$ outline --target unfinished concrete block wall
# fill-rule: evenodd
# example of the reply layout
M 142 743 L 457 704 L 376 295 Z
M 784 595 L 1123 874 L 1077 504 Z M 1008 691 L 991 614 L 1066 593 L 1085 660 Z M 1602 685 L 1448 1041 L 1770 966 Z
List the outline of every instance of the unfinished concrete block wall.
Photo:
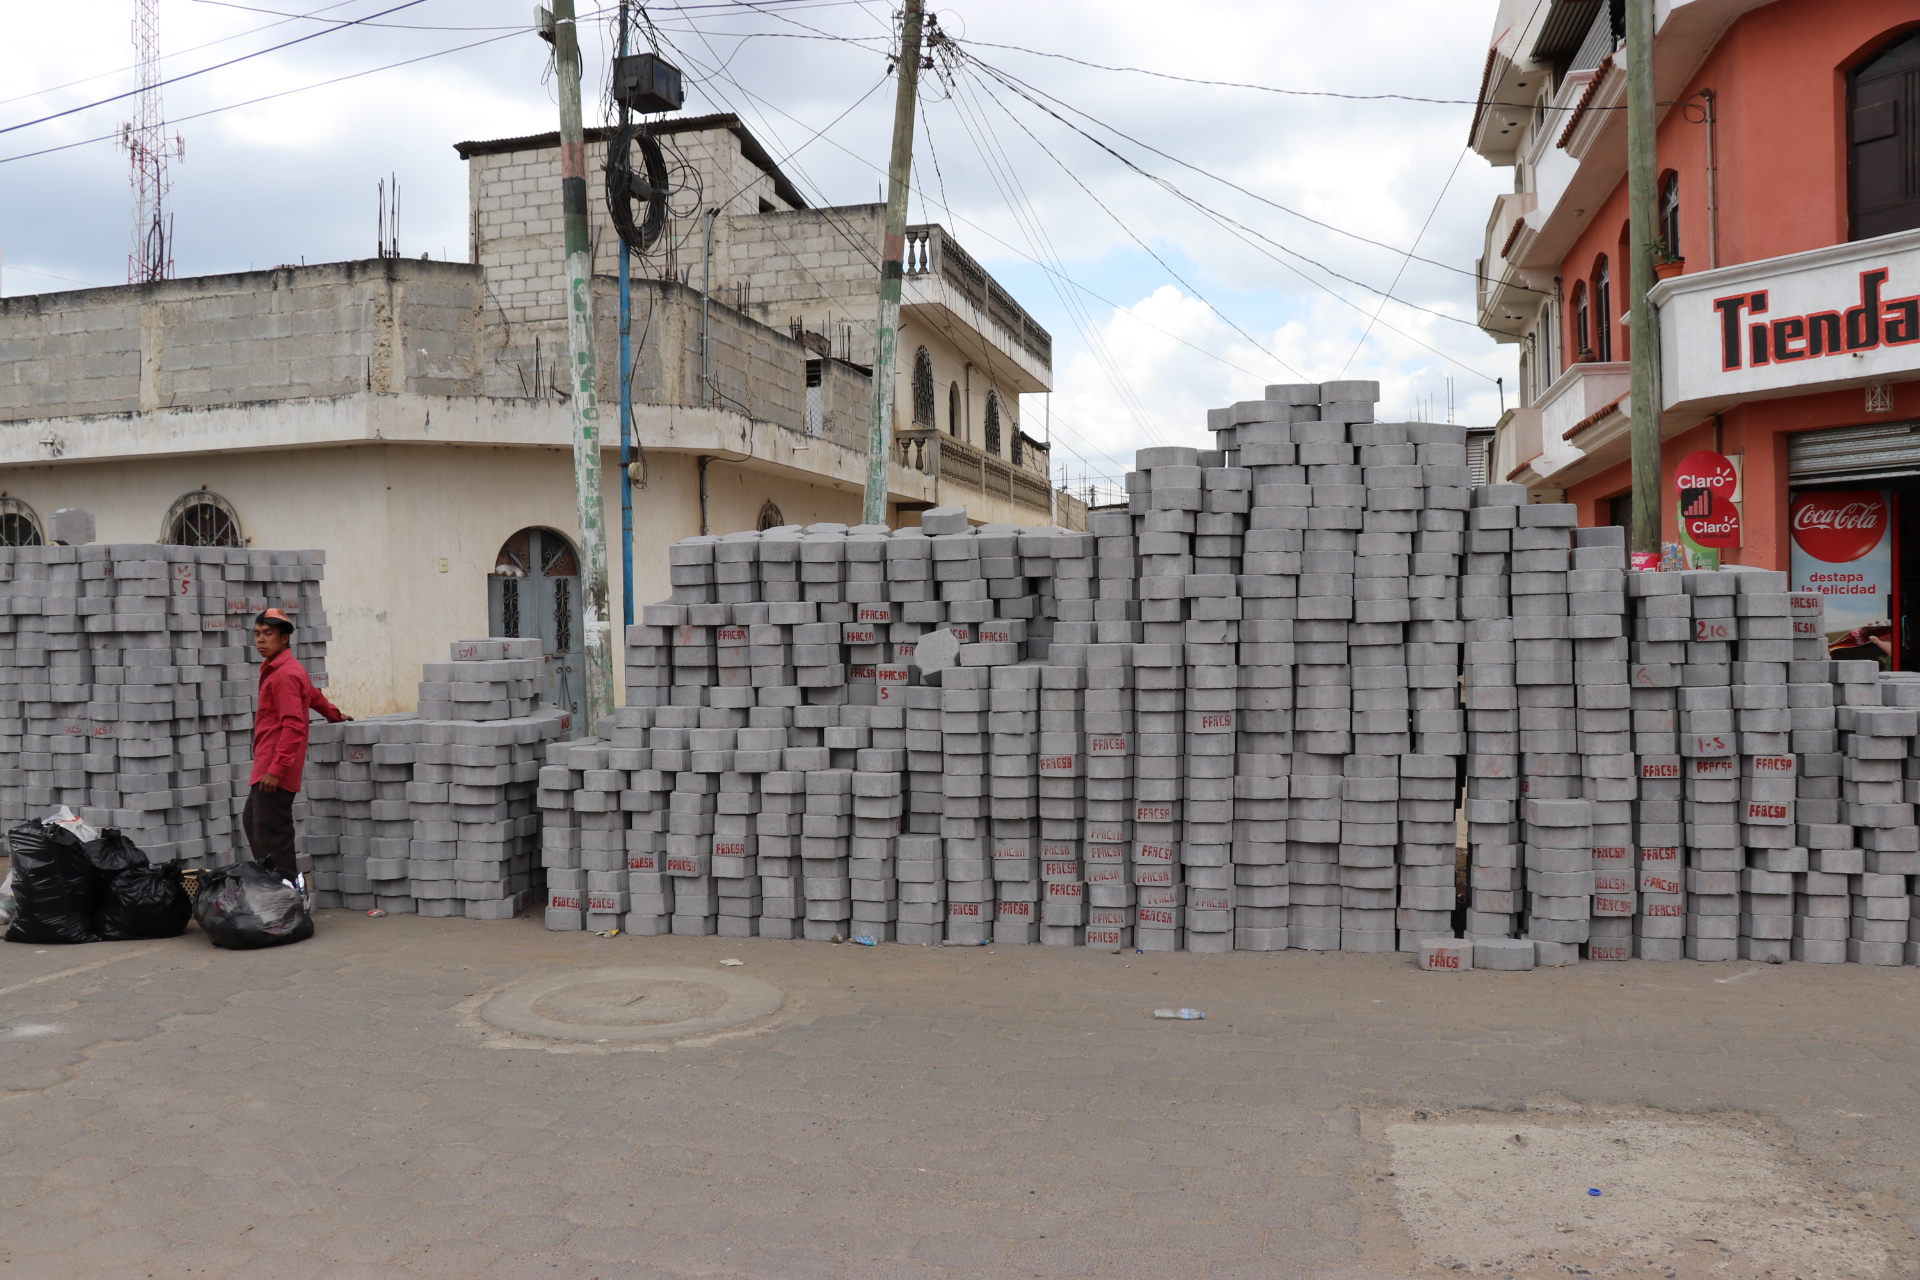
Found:
M 558 320 L 564 324 L 565 276 L 563 259 L 560 156 L 557 142 L 544 139 L 524 145 L 469 146 L 470 258 L 486 269 L 492 304 L 513 324 Z M 685 130 L 670 124 L 659 135 L 677 189 L 671 204 L 688 216 L 671 216 L 653 253 L 633 267 L 634 275 L 697 287 L 701 283 L 706 230 L 703 211 L 717 206 L 722 212 L 715 222 L 711 279 L 715 294 L 730 293 L 740 273 L 730 266 L 735 215 L 792 208 L 771 174 L 744 153 L 740 137 L 723 124 Z M 586 140 L 590 240 L 594 248 L 594 272 L 617 273 L 618 240 L 606 206 L 604 176 L 609 130 L 589 129 Z
M 797 318 L 804 329 L 828 338 L 832 355 L 865 365 L 872 365 L 878 267 L 882 250 L 884 205 L 873 204 L 732 217 L 729 268 L 730 278 L 741 283 L 748 312 L 767 325 L 786 331 Z
M 211 276 L 149 284 L 0 299 L 0 422 L 59 415 L 123 413 L 348 394 L 364 390 L 454 395 L 478 393 L 481 273 L 471 265 L 410 260 L 371 260 Z

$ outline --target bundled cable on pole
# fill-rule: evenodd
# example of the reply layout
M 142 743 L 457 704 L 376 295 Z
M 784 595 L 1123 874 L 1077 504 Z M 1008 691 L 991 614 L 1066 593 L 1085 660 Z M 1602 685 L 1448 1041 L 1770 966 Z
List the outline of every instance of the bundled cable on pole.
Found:
M 659 239 L 668 215 L 669 179 L 665 157 L 660 145 L 643 123 L 636 122 L 621 128 L 609 142 L 606 166 L 608 210 L 617 233 L 631 251 L 645 255 Z M 637 148 L 640 159 L 636 167 L 634 152 Z

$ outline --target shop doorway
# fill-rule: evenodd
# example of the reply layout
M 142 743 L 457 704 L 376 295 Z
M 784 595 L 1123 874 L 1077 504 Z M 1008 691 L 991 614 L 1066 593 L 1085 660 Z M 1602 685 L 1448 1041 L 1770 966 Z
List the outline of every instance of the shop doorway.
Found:
M 1866 634 L 1878 629 L 1868 626 L 1856 637 L 1832 625 L 1833 616 L 1845 613 L 1845 606 L 1829 609 L 1834 658 L 1877 658 L 1899 670 L 1920 670 L 1920 422 L 1898 421 L 1799 433 L 1789 438 L 1789 510 L 1799 496 L 1847 492 L 1884 496 L 1885 518 L 1891 522 L 1891 565 L 1886 568 L 1895 589 L 1886 618 L 1893 635 Z M 1814 538 L 1858 533 L 1859 522 L 1832 508 L 1844 528 L 1823 534 L 1816 523 Z M 1858 561 L 1847 561 L 1846 570 L 1872 569 L 1873 557 L 1863 554 Z M 1806 536 L 1797 528 L 1789 528 L 1789 557 Z M 1865 518 L 1880 518 L 1871 513 L 1878 500 L 1863 496 Z M 1840 554 L 1861 552 L 1856 535 Z
M 489 635 L 504 637 L 541 639 L 546 671 L 543 699 L 573 715 L 573 724 L 579 726 L 585 713 L 583 619 L 577 554 L 573 545 L 564 535 L 550 529 L 534 527 L 521 530 L 504 542 L 488 580 Z

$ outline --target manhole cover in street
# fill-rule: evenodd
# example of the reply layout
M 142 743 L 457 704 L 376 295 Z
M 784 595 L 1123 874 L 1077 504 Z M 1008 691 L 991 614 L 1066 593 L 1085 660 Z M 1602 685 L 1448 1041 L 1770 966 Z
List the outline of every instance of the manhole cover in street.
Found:
M 676 967 L 649 966 L 588 969 L 525 979 L 498 992 L 479 1009 L 480 1017 L 495 1027 L 521 1036 L 608 1045 L 639 1044 L 678 1041 L 736 1028 L 779 1012 L 785 999 L 781 991 L 767 982 L 741 974 Z

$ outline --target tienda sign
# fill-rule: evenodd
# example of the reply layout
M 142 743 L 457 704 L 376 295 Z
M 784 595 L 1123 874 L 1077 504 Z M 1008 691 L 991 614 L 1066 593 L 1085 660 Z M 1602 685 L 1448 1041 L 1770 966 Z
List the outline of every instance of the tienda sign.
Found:
M 1896 298 L 1883 297 L 1892 272 L 1885 266 L 1859 272 L 1858 305 L 1797 315 L 1770 315 L 1771 293 L 1765 289 L 1715 299 L 1712 304 L 1721 321 L 1721 366 L 1724 371 L 1845 355 L 1920 342 L 1920 295 Z

